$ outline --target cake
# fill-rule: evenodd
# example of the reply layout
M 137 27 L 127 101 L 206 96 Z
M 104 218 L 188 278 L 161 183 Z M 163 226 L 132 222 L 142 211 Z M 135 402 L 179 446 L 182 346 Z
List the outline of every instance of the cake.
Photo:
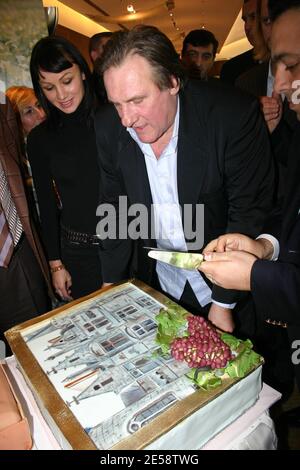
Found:
M 196 378 L 186 361 L 178 361 L 165 351 L 163 355 L 157 336 L 157 315 L 170 309 L 167 298 L 139 281 L 132 281 L 110 287 L 15 327 L 6 333 L 7 338 L 26 379 L 46 420 L 63 448 L 86 449 L 198 449 L 222 429 L 255 403 L 261 389 L 261 358 L 243 371 L 243 377 L 231 376 L 219 368 L 216 380 L 200 380 L 199 370 Z

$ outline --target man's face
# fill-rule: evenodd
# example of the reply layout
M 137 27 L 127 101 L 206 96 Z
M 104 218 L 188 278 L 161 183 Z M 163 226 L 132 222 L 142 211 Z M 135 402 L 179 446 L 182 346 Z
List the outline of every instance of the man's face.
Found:
M 212 67 L 214 62 L 213 43 L 206 46 L 194 46 L 191 44 L 187 44 L 187 47 L 182 59 L 185 64 L 189 67 L 196 67 L 200 70 L 200 75 L 207 77 L 209 71 Z
M 96 49 L 92 50 L 90 54 L 91 54 L 91 58 L 93 62 L 97 61 L 95 60 L 101 58 L 102 54 L 103 54 L 104 48 L 106 44 L 111 38 L 112 37 L 102 37 L 99 42 Z
M 243 4 L 242 14 L 242 18 L 244 22 L 245 33 L 251 45 L 254 45 L 254 35 L 256 23 L 256 6 L 257 0 L 249 0 L 249 1 Z
M 296 112 L 298 120 L 300 120 L 300 9 L 293 9 L 285 13 L 281 16 L 273 23 L 271 39 L 271 48 L 272 56 L 275 66 L 275 79 L 274 88 L 277 93 L 283 93 L 287 98 L 290 108 Z
M 261 7 L 261 26 L 264 39 L 269 50 L 271 47 L 270 43 L 271 41 L 272 23 L 269 17 L 268 2 L 268 0 L 262 0 Z
M 171 137 L 177 106 L 177 94 L 179 90 L 179 86 L 174 77 L 172 87 L 160 91 L 154 80 L 153 69 L 146 59 L 136 54 L 127 57 L 121 65 L 116 67 L 112 67 L 105 71 L 103 76 L 108 98 L 115 106 L 122 122 L 123 126 L 133 128 L 141 141 L 145 143 L 153 144 L 168 143 Z

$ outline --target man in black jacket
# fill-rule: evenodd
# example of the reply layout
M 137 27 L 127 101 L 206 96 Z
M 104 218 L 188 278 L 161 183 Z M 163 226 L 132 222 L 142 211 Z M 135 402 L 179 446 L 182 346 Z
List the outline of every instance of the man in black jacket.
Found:
M 203 244 L 222 233 L 232 229 L 256 236 L 260 231 L 271 202 L 273 187 L 273 171 L 266 132 L 255 101 L 233 89 L 226 92 L 221 88 L 199 81 L 191 82 L 184 87 L 184 76 L 181 63 L 172 44 L 166 36 L 154 27 L 140 26 L 128 32 L 117 32 L 107 46 L 102 62 L 104 80 L 109 100 L 114 104 L 98 111 L 95 121 L 96 134 L 102 178 L 101 184 L 102 202 L 112 204 L 117 216 L 117 227 L 122 224 L 118 234 L 110 233 L 103 243 L 102 259 L 103 278 L 107 284 L 128 278 L 128 270 L 135 245 L 135 276 L 164 291 L 190 308 L 205 314 L 209 310 L 209 318 L 224 329 L 232 330 L 232 323 L 223 321 L 236 301 L 236 295 L 208 284 L 197 272 L 179 271 L 162 263 L 151 263 L 143 246 L 152 246 L 179 251 L 200 251 Z M 120 195 L 125 199 L 132 216 L 136 204 L 143 205 L 149 217 L 136 225 L 136 233 L 125 234 L 134 226 L 128 218 L 123 202 L 119 204 Z M 106 222 L 102 220 L 98 227 L 98 233 Z M 204 204 L 204 224 L 201 210 Z
M 300 138 L 300 127 L 299 122 L 290 138 L 287 179 L 289 188 L 285 196 L 285 203 L 279 220 L 274 219 L 273 236 L 264 234 L 261 238 L 255 241 L 237 234 L 228 234 L 214 241 L 207 246 L 206 262 L 201 266 L 201 270 L 217 285 L 231 289 L 251 290 L 257 311 L 262 320 L 266 320 L 277 326 L 286 326 L 291 346 L 290 357 L 295 369 L 297 383 L 300 388 L 300 246 L 300 184 L 300 162 L 299 158 Z M 272 59 L 276 64 L 276 71 L 274 88 L 279 93 L 284 93 L 291 109 L 296 112 L 298 121 L 300 121 L 300 0 L 269 0 L 270 14 L 274 22 L 271 41 Z M 300 426 L 300 407 L 289 414 L 289 423 L 295 426 Z
M 221 70 L 220 76 L 221 80 L 234 85 L 238 77 L 249 70 L 257 64 L 253 57 L 253 48 L 239 55 L 234 57 L 226 62 L 223 66 Z M 242 17 L 244 24 L 245 33 L 250 44 L 254 47 L 254 42 L 255 40 L 254 35 L 256 24 L 257 4 L 257 0 L 244 0 L 243 4 Z

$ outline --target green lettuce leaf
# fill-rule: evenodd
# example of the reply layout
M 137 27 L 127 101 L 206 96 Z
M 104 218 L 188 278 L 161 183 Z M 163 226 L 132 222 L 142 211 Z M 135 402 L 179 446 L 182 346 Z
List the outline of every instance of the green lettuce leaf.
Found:
M 211 390 L 216 388 L 222 384 L 222 379 L 214 374 L 213 371 L 199 371 L 199 369 L 195 369 L 190 369 L 192 370 L 185 375 L 190 379 L 201 389 L 206 391 Z
M 156 338 L 156 343 L 160 345 L 162 353 L 165 354 L 169 352 L 170 344 L 175 338 L 187 336 L 187 320 L 188 312 L 178 305 L 171 301 L 168 301 L 166 304 L 167 309 L 161 309 L 158 315 L 156 315 L 155 319 L 158 326 Z

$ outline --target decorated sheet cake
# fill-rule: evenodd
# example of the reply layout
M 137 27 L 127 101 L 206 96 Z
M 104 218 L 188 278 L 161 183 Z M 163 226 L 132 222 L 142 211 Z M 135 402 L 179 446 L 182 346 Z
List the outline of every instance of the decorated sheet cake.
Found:
M 86 449 L 106 449 L 175 448 L 179 449 L 198 448 L 255 402 L 260 391 L 261 358 L 251 350 L 251 342 L 240 342 L 230 335 L 220 335 L 213 326 L 201 318 L 192 316 L 165 297 L 139 281 L 133 281 L 110 287 L 11 329 L 6 333 L 12 349 L 42 411 L 52 430 L 63 448 Z M 196 420 L 201 420 L 202 431 L 195 435 L 193 444 L 187 439 L 176 440 L 177 426 L 188 431 Z M 209 427 L 201 419 L 212 402 L 217 410 L 221 406 L 223 414 L 210 412 L 211 418 Z M 236 404 L 230 403 L 226 413 L 226 393 L 231 403 L 236 392 Z

